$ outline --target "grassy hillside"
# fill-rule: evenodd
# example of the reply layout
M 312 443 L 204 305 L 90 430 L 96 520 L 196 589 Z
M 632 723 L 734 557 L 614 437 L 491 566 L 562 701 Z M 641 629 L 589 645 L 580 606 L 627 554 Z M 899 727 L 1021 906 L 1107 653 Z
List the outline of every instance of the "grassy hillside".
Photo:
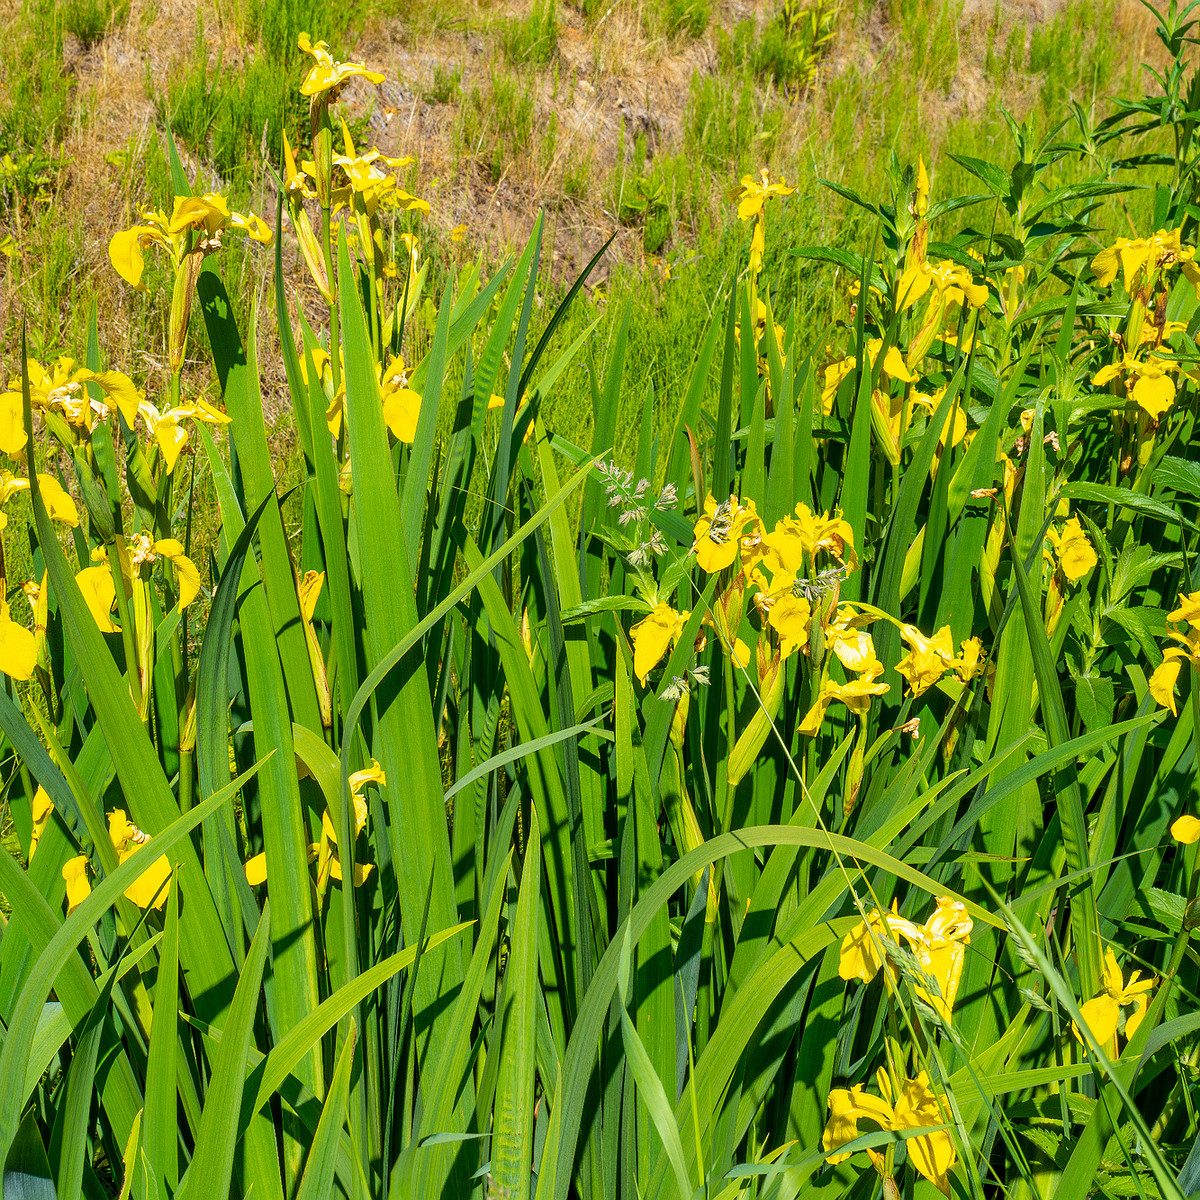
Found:
M 924 154 L 946 193 L 964 183 L 943 149 L 984 156 L 1008 154 L 1002 107 L 1045 128 L 1071 96 L 1086 106 L 1136 82 L 1139 63 L 1155 55 L 1151 23 L 1133 0 L 1056 4 L 905 0 L 728 4 L 702 0 L 535 1 L 531 4 L 378 0 L 345 9 L 305 0 L 276 5 L 147 0 L 27 0 L 0 6 L 14 35 L 0 91 L 0 236 L 0 330 L 9 346 L 23 316 L 28 318 L 31 349 L 41 357 L 81 353 L 88 295 L 99 293 L 101 340 L 111 358 L 142 374 L 161 370 L 163 336 L 150 307 L 115 284 L 103 251 L 109 236 L 146 206 L 166 205 L 171 193 L 162 133 L 170 125 L 186 162 L 212 187 L 273 220 L 281 131 L 296 139 L 308 118 L 295 86 L 302 69 L 295 38 L 302 29 L 387 73 L 382 89 L 350 86 L 341 109 L 352 130 L 389 153 L 417 157 L 406 185 L 433 207 L 413 228 L 423 250 L 496 262 L 525 240 L 538 207 L 547 208 L 547 256 L 558 282 L 571 279 L 612 234 L 616 240 L 589 280 L 588 320 L 616 296 L 655 308 L 662 318 L 651 332 L 636 321 L 632 361 L 664 388 L 688 357 L 725 264 L 722 239 L 749 237 L 732 223 L 726 193 L 740 175 L 766 166 L 800 186 L 784 215 L 798 242 L 841 241 L 869 235 L 816 180 L 824 177 L 873 195 L 895 146 Z M 836 293 L 799 276 L 790 283 L 816 340 L 836 307 Z M 227 258 L 232 295 L 255 294 L 264 266 L 240 248 Z

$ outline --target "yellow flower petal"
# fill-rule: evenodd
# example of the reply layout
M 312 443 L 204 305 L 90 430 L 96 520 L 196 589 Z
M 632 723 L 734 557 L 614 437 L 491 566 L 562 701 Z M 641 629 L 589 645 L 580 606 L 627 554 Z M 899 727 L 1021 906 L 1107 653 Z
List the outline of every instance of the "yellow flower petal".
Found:
M 1147 370 L 1139 374 L 1132 393 L 1133 398 L 1143 410 L 1156 420 L 1164 414 L 1173 404 L 1176 392 L 1174 381 L 1164 372 Z
M 62 868 L 62 876 L 66 884 L 66 891 L 68 906 L 68 915 L 74 912 L 80 903 L 90 895 L 91 889 L 87 874 L 87 858 L 82 854 L 69 860 Z
M 110 241 L 108 249 L 111 264 L 120 276 L 137 290 L 145 290 L 141 280 L 144 269 L 144 256 L 141 240 L 143 236 L 161 241 L 161 235 L 151 227 L 135 226 L 114 235 Z
M 409 444 L 414 442 L 421 406 L 421 395 L 411 388 L 395 388 L 387 392 L 383 399 L 383 414 L 385 422 L 393 435 L 399 441 Z
M 1200 819 L 1190 815 L 1186 815 L 1177 819 L 1171 826 L 1170 831 L 1173 838 L 1183 844 L 1193 844 L 1200 839 Z
M 92 382 L 98 385 L 105 393 L 109 401 L 116 406 L 127 424 L 132 427 L 136 419 L 139 404 L 143 397 L 130 378 L 120 372 L 114 371 L 93 372 L 81 369 L 74 374 L 73 380 L 80 383 Z
M 672 642 L 677 641 L 690 614 L 677 612 L 665 603 L 660 603 L 652 613 L 631 628 L 630 636 L 634 649 L 634 673 L 644 687 L 648 674 L 663 658 Z
M 773 603 L 768 613 L 768 624 L 779 634 L 781 656 L 785 658 L 808 643 L 812 619 L 810 602 L 806 598 L 796 596 L 789 591 Z
M 1112 283 L 1115 278 L 1120 266 L 1120 262 L 1118 254 L 1119 244 L 1100 251 L 1092 260 L 1091 267 L 1096 276 L 1097 286 L 1104 287 Z
M 267 877 L 266 860 L 266 853 L 260 853 L 246 862 L 244 868 L 247 881 L 251 886 L 256 886 L 265 882 Z
M 149 861 L 140 876 L 125 891 L 126 898 L 143 910 L 152 907 L 156 910 L 162 909 L 169 895 L 170 887 L 171 867 L 165 855 L 154 858 L 149 850 L 152 838 L 142 845 L 137 844 L 120 856 L 122 863 L 140 853 Z
M 859 1136 L 857 1117 L 860 1110 L 856 1102 L 855 1094 L 862 1089 L 856 1087 L 853 1091 L 845 1089 L 835 1089 L 830 1092 L 828 1099 L 829 1117 L 823 1134 L 822 1143 L 823 1149 L 827 1151 L 833 1150 L 854 1140 Z M 827 1161 L 835 1165 L 843 1162 L 850 1158 L 851 1154 L 827 1154 Z
M 883 946 L 881 940 L 887 934 L 878 910 L 871 910 L 868 914 L 868 921 L 859 921 L 844 938 L 841 944 L 839 962 L 839 976 L 846 981 L 857 979 L 864 983 L 871 982 L 882 965 Z
M 182 544 L 175 539 L 162 539 L 153 544 L 156 553 L 169 559 L 173 564 L 176 570 L 180 609 L 186 608 L 200 591 L 200 579 L 198 570 L 192 561 L 184 555 Z
M 1149 690 L 1151 695 L 1158 704 L 1169 709 L 1176 718 L 1178 713 L 1175 695 L 1175 690 L 1181 664 L 1177 657 L 1165 658 L 1163 663 L 1153 672 L 1149 682 Z
M 38 473 L 38 482 L 43 502 L 51 519 L 64 523 L 71 527 L 79 527 L 79 516 L 77 507 L 71 496 L 66 492 L 55 478 L 46 474 Z
M 1200 626 L 1200 592 L 1194 592 L 1187 595 L 1179 594 L 1179 607 L 1168 614 L 1167 621 L 1171 623 L 1185 621 L 1194 626 Z
M 215 193 L 208 193 L 201 196 L 176 197 L 168 228 L 171 233 L 178 233 L 188 228 L 197 228 L 203 226 L 205 232 L 210 236 L 225 228 L 230 222 L 232 216 L 226 198 Z
M 1102 1048 L 1112 1038 L 1116 1035 L 1120 1013 L 1120 1006 L 1112 996 L 1106 993 L 1082 1004 L 1080 1011 L 1086 1025 Z M 1072 1027 L 1075 1037 L 1083 1044 L 1087 1044 L 1076 1023 L 1072 1021 Z
M 760 526 L 754 504 L 751 500 L 743 504 L 733 495 L 719 505 L 711 495 L 707 498 L 704 511 L 694 526 L 694 548 L 697 563 L 707 574 L 714 574 L 732 565 L 738 557 L 740 540 L 747 525 Z
M 1125 1024 L 1125 1037 L 1130 1040 L 1135 1034 L 1146 1013 L 1148 1006 L 1148 997 L 1143 995 L 1133 999 L 1134 1011 L 1126 1015 Z
M 115 604 L 116 598 L 115 585 L 110 567 L 106 564 L 85 568 L 78 572 L 75 577 L 81 593 L 101 633 L 119 633 L 119 627 L 113 621 L 110 615 Z
M 830 698 L 823 690 L 817 697 L 799 726 L 797 731 L 804 736 L 815 737 L 819 732 L 826 712 L 830 703 Z
M 37 661 L 37 642 L 34 634 L 21 625 L 11 620 L 5 612 L 0 618 L 0 671 L 14 679 L 27 680 L 32 677 Z
M 19 393 L 10 391 L 0 395 L 0 451 L 10 456 L 24 455 L 27 442 L 26 433 L 23 422 L 23 400 Z
M 29 852 L 29 859 L 32 860 L 34 852 L 53 811 L 53 807 L 48 794 L 40 784 L 36 789 L 32 804 L 32 828 Z

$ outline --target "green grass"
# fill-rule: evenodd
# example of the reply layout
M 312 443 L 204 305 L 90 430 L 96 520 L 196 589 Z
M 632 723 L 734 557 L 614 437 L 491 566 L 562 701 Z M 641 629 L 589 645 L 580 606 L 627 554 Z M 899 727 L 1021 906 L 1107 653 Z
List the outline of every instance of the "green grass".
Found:
M 70 0 L 62 7 L 62 19 L 64 28 L 76 36 L 85 47 L 89 47 L 97 42 L 114 28 L 123 25 L 127 19 L 129 11 L 129 0 Z
M 558 34 L 557 17 L 557 0 L 534 0 L 526 17 L 509 19 L 501 26 L 500 43 L 504 53 L 510 62 L 515 65 L 547 64 L 555 55 Z
M 1197 852 L 1170 832 L 1199 806 L 1200 628 L 1197 417 L 1198 299 L 1173 254 L 1150 255 L 1138 286 L 1104 278 L 1094 252 L 1128 230 L 1196 224 L 1179 161 L 1121 166 L 1123 156 L 1181 147 L 1182 123 L 1072 149 L 1061 103 L 1097 80 L 1106 24 L 1068 9 L 1042 36 L 950 45 L 955 8 L 891 3 L 892 66 L 849 65 L 813 82 L 802 114 L 778 102 L 782 83 L 754 41 L 694 81 L 679 141 L 664 148 L 637 127 L 585 179 L 660 269 L 634 262 L 565 303 L 549 215 L 498 274 L 432 225 L 362 209 L 361 241 L 397 258 L 399 230 L 420 234 L 429 270 L 402 338 L 379 334 L 413 279 L 374 281 L 340 228 L 318 221 L 336 296 L 327 307 L 268 250 L 227 233 L 196 288 L 187 371 L 160 382 L 130 367 L 156 404 L 212 395 L 232 422 L 212 430 L 183 415 L 190 443 L 172 472 L 141 416 L 132 430 L 99 402 L 83 423 L 62 391 L 31 390 L 24 469 L 58 472 L 83 501 L 78 529 L 53 524 L 40 490 L 9 499 L 2 555 L 12 610 L 0 613 L 0 899 L 0 1080 L 3 1187 L 95 1199 L 133 1196 L 501 1200 L 865 1200 L 952 1195 L 963 1200 L 1074 1200 L 1135 1193 L 1181 1200 L 1196 1138 L 1197 968 L 1188 914 L 1200 887 Z M 540 77 L 494 45 L 487 86 L 463 87 L 460 152 L 520 187 L 565 145 L 538 102 Z M 96 312 L 111 284 L 77 268 L 78 225 L 24 198 L 37 271 L 15 264 L 47 358 L 61 335 L 128 365 Z M 209 188 L 228 91 L 247 83 L 200 59 L 165 103 L 206 164 L 190 176 L 163 141 L 131 144 L 111 168 L 131 207 Z M 797 191 L 766 199 L 763 269 L 747 271 L 753 224 L 736 220 L 730 184 L 766 163 Z M 156 251 L 124 337 L 157 352 L 175 279 Z M 948 91 L 968 53 L 1029 100 L 1016 124 L 995 93 L 947 118 Z M 99 619 L 80 591 L 81 571 L 107 556 L 115 592 Z M 1121 385 L 1120 373 L 1176 381 L 1165 409 Z M 49 604 L 41 632 L 18 585 L 46 572 Z M 208 593 L 177 609 L 187 571 L 172 540 L 184 541 Z M 1048 90 L 1042 75 L 1075 33 L 1081 53 Z M 135 886 L 148 867 L 172 879 L 157 909 Z M 92 891 L 67 915 L 67 877 L 81 869 Z M 263 184 L 250 169 L 230 181 L 234 208 Z M 34 851 L 35 782 L 53 801 Z M 929 228 L 914 170 L 920 154 L 931 171 Z M 1141 81 L 1108 67 L 1105 85 L 1128 98 Z M 946 339 L 942 285 L 963 292 Z M 1072 183 L 1035 219 L 1023 201 Z M 402 381 L 380 380 L 396 348 L 408 364 Z M 910 277 L 931 281 L 916 305 L 900 303 Z M 328 380 L 315 374 L 317 348 L 334 350 Z M 825 404 L 823 366 L 844 367 Z

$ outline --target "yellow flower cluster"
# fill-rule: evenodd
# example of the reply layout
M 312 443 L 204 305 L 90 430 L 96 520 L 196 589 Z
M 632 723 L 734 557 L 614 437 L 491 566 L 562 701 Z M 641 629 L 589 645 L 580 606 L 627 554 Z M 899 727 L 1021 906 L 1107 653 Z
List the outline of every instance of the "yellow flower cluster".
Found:
M 900 628 L 901 638 L 909 647 L 909 653 L 897 663 L 896 669 L 905 679 L 913 696 L 919 696 L 941 680 L 947 672 L 954 672 L 961 682 L 968 683 L 983 671 L 983 645 L 978 636 L 963 640 L 958 655 L 954 653 L 952 632 L 947 624 L 931 637 L 924 636 L 915 626 L 904 624 Z
M 76 367 L 73 359 L 63 356 L 44 366 L 35 359 L 27 359 L 26 364 L 32 409 L 54 423 L 68 443 L 90 434 L 95 418 L 105 419 L 116 410 L 132 428 L 143 396 L 128 377 L 117 371 L 94 372 L 82 367 Z M 9 390 L 0 394 L 0 451 L 17 458 L 24 458 L 27 440 L 23 414 L 22 379 L 14 376 L 9 382 Z M 105 401 L 91 399 L 87 384 L 95 384 L 104 393 Z
M 900 942 L 907 943 L 907 953 L 915 958 L 919 976 L 910 980 L 914 993 L 947 1023 L 951 1020 L 973 924 L 963 904 L 950 897 L 937 897 L 935 910 L 923 925 L 900 916 L 894 903 L 892 911 L 869 910 L 841 941 L 838 973 L 843 980 L 869 983 L 883 970 L 891 991 L 902 956 Z M 858 1121 L 869 1120 L 885 1131 L 904 1132 L 953 1123 L 946 1099 L 932 1090 L 927 1073 L 921 1070 L 915 1078 L 899 1080 L 882 1069 L 875 1074 L 880 1096 L 867 1092 L 864 1085 L 831 1090 L 828 1099 L 829 1116 L 821 1144 L 829 1153 L 859 1137 Z M 956 1150 L 949 1130 L 935 1128 L 932 1132 L 907 1138 L 908 1158 L 916 1170 L 947 1196 L 951 1195 L 948 1174 L 956 1161 Z M 888 1155 L 870 1148 L 867 1154 L 885 1183 L 885 1193 L 898 1192 L 889 1174 Z M 831 1164 L 846 1161 L 850 1154 L 827 1154 Z
M 1159 271 L 1177 266 L 1196 290 L 1196 295 L 1200 300 L 1200 267 L 1195 260 L 1195 248 L 1181 244 L 1181 230 L 1160 230 L 1150 237 L 1133 239 L 1119 238 L 1110 246 L 1097 253 L 1090 264 L 1100 287 L 1109 286 L 1121 271 L 1126 292 L 1132 297 L 1138 292 L 1147 291 Z
M 398 186 L 395 176 L 392 172 L 411 165 L 416 161 L 412 156 L 392 157 L 384 155 L 376 148 L 360 153 L 356 150 L 348 128 L 343 120 L 342 129 L 344 153 L 333 155 L 331 161 L 334 171 L 330 196 L 332 212 L 353 208 L 357 198 L 367 216 L 374 216 L 381 204 L 403 211 L 430 212 L 429 202 L 413 196 Z M 317 166 L 313 160 L 304 160 L 298 164 L 285 134 L 286 191 L 289 198 L 319 199 Z
M 1196 247 L 1182 245 L 1180 229 L 1160 230 L 1148 238 L 1120 238 L 1094 256 L 1091 265 L 1099 286 L 1109 286 L 1120 272 L 1131 303 L 1119 361 L 1104 366 L 1092 377 L 1093 386 L 1102 387 L 1119 379 L 1128 396 L 1155 422 L 1174 405 L 1177 388 L 1171 373 L 1182 372 L 1180 363 L 1153 353 L 1166 337 L 1186 327 L 1164 319 L 1169 271 L 1179 269 L 1200 298 L 1200 265 L 1196 261 Z M 1151 308 L 1157 306 L 1158 318 L 1146 323 Z M 1195 379 L 1195 372 L 1183 371 Z
M 838 512 L 817 514 L 802 502 L 767 531 L 752 501 L 732 495 L 719 503 L 710 495 L 694 527 L 693 551 L 698 565 L 707 575 L 729 572 L 732 576 L 704 621 L 717 627 L 724 648 L 746 667 L 751 654 L 736 636 L 747 588 L 755 588 L 754 607 L 777 647 L 773 654 L 761 639 L 757 657 L 759 686 L 769 711 L 776 699 L 779 664 L 795 652 L 806 653 L 818 673 L 808 711 L 798 727 L 802 735 L 817 736 L 831 703 L 841 702 L 862 719 L 874 698 L 890 690 L 881 680 L 884 670 L 867 626 L 887 614 L 835 601 L 839 581 L 858 566 L 851 528 Z M 896 667 L 917 697 L 952 671 L 965 684 L 982 672 L 984 652 L 980 638 L 965 638 L 956 655 L 949 625 L 928 638 L 914 626 L 897 623 L 909 651 Z M 689 616 L 660 601 L 649 615 L 631 628 L 635 673 L 642 683 L 680 636 Z M 850 677 L 845 683 L 830 677 L 828 666 L 835 657 Z M 736 761 L 743 764 L 753 746 L 739 742 Z

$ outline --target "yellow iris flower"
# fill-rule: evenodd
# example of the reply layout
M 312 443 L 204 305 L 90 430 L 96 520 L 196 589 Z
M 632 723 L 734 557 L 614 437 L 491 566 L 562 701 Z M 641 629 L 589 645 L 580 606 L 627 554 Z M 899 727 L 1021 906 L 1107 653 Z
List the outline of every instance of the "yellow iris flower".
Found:
M 897 663 L 896 670 L 905 678 L 912 696 L 917 697 L 939 682 L 947 672 L 953 671 L 961 683 L 967 683 L 983 672 L 983 645 L 979 638 L 974 637 L 961 641 L 959 654 L 955 656 L 950 626 L 944 626 L 931 637 L 926 637 L 914 626 L 905 623 L 901 628 L 901 638 L 910 648 L 909 653 Z
M 158 857 L 125 892 L 125 897 L 142 909 L 152 907 L 160 911 L 169 895 L 171 868 L 168 858 L 164 855 Z M 121 865 L 136 853 L 141 852 L 154 840 L 131 823 L 123 809 L 116 809 L 109 815 L 109 836 Z M 72 912 L 91 892 L 86 855 L 81 854 L 67 862 L 61 871 L 67 886 L 68 913 Z
M 148 579 L 148 569 L 161 558 L 169 561 L 175 569 L 180 609 L 187 608 L 201 589 L 199 573 L 194 563 L 185 555 L 182 543 L 172 538 L 154 540 L 144 534 L 136 534 L 128 539 L 128 553 L 123 562 L 128 562 L 129 571 L 124 575 L 127 594 L 131 594 L 135 578 L 142 579 L 144 567 Z M 91 556 L 95 566 L 85 568 L 76 573 L 76 582 L 101 632 L 110 633 L 120 631 L 110 615 L 116 600 L 116 591 L 106 549 L 102 546 L 94 549 Z
M 1186 595 L 1179 593 L 1179 607 L 1168 614 L 1166 619 L 1168 623 L 1186 622 L 1195 627 L 1200 627 L 1200 590 Z
M 786 516 L 780 519 L 773 530 L 762 537 L 764 565 L 775 575 L 798 576 L 818 552 L 829 553 L 839 562 L 847 562 L 852 566 L 857 564 L 851 527 L 841 516 L 840 510 L 831 515 L 827 512 L 817 516 L 803 502 L 795 506 L 795 516 Z
M 876 908 L 867 913 L 867 920 L 858 922 L 842 941 L 838 975 L 847 981 L 857 979 L 869 984 L 885 961 L 886 941 L 898 942 L 901 937 L 908 942 L 924 974 L 937 982 L 938 989 L 936 994 L 920 986 L 914 985 L 915 994 L 949 1021 L 961 979 L 966 947 L 969 943 L 973 923 L 962 903 L 948 897 L 937 897 L 935 910 L 924 925 L 917 924 L 893 912 L 881 913 Z
M 920 259 L 912 262 L 902 274 L 899 285 L 900 311 L 904 311 L 913 306 L 933 287 L 937 301 L 947 304 L 966 304 L 978 309 L 986 303 L 988 292 L 986 285 L 976 284 L 967 268 L 951 260 L 944 260 L 936 264 Z
M 246 233 L 251 239 L 266 244 L 271 244 L 273 235 L 263 221 L 252 212 L 247 216 L 231 211 L 225 198 L 214 192 L 200 196 L 176 197 L 170 218 L 162 211 L 143 211 L 142 217 L 145 224 L 135 225 L 114 235 L 109 244 L 109 257 L 114 269 L 135 289 L 143 291 L 144 251 L 154 244 L 167 250 L 177 270 L 186 254 L 188 234 L 199 234 L 199 241 L 191 252 L 203 254 L 220 248 L 222 234 L 231 230 Z
M 1119 377 L 1123 379 L 1127 394 L 1135 402 L 1153 419 L 1157 420 L 1172 407 L 1176 394 L 1176 385 L 1169 372 L 1179 369 L 1177 363 L 1151 355 L 1142 361 L 1126 351 L 1121 362 L 1103 366 L 1092 378 L 1093 385 L 1100 387 Z
M 874 621 L 875 617 L 858 613 L 851 605 L 841 605 L 830 623 L 823 630 L 827 649 L 831 651 L 849 672 L 868 672 L 878 665 L 872 636 L 862 627 Z M 880 665 L 877 674 L 883 673 Z
M 967 417 L 960 404 L 954 404 L 939 434 L 939 457 L 949 441 L 951 447 L 959 446 L 967 432 Z M 924 409 L 932 420 L 945 394 L 945 387 L 941 387 L 931 396 L 914 392 L 911 397 L 912 401 Z
M 960 653 L 956 661 L 955 669 L 959 679 L 965 684 L 970 682 L 985 671 L 983 642 L 977 637 L 972 637 L 961 641 L 960 646 Z
M 914 626 L 907 624 L 901 626 L 901 638 L 910 648 L 909 653 L 896 664 L 896 671 L 904 677 L 913 696 L 919 696 L 939 681 L 946 672 L 951 669 L 954 661 L 954 651 L 952 633 L 949 625 L 944 626 L 931 637 L 926 637 Z
M 382 83 L 385 78 L 383 74 L 369 70 L 361 63 L 350 62 L 340 63 L 334 61 L 325 42 L 313 43 L 307 31 L 299 34 L 297 45 L 299 49 L 314 59 L 314 65 L 310 67 L 300 87 L 300 93 L 314 101 L 324 98 L 325 94 L 339 87 L 352 78 L 361 77 L 376 85 Z
M 1078 518 L 1072 516 L 1064 525 L 1061 532 L 1050 529 L 1047 536 L 1054 549 L 1058 564 L 1064 575 L 1072 583 L 1076 583 L 1092 569 L 1098 561 L 1096 553 Z
M 184 420 L 201 421 L 211 425 L 229 424 L 232 420 L 227 414 L 204 401 L 199 399 L 181 404 L 162 412 L 150 402 L 142 401 L 138 410 L 158 444 L 168 474 L 172 473 L 182 450 L 189 440 L 189 433 L 183 424 Z
M 1187 279 L 1196 289 L 1197 298 L 1200 299 L 1200 266 L 1195 263 L 1195 248 L 1181 245 L 1180 230 L 1158 230 L 1152 237 L 1132 239 L 1118 238 L 1115 243 L 1096 254 L 1091 263 L 1098 285 L 1104 287 L 1112 283 L 1118 272 L 1122 272 L 1126 292 L 1131 296 L 1143 287 L 1152 272 L 1160 268 L 1178 265 Z
M 733 198 L 737 203 L 737 216 L 739 220 L 755 220 L 755 225 L 752 237 L 749 271 L 753 275 L 757 275 L 761 269 L 765 243 L 765 204 L 772 197 L 785 197 L 794 193 L 795 188 L 787 186 L 784 179 L 772 184 L 768 168 L 762 168 L 758 181 L 751 175 L 743 176 L 738 187 L 733 191 Z
M 886 694 L 890 689 L 889 685 L 877 681 L 885 669 L 876 656 L 870 634 L 863 630 L 842 630 L 830 644 L 846 669 L 857 673 L 858 677 L 842 684 L 827 678 L 823 682 L 808 712 L 799 726 L 799 733 L 805 736 L 815 737 L 819 732 L 828 708 L 834 701 L 842 702 L 861 719 L 867 713 L 873 697 Z
M 76 573 L 75 579 L 87 606 L 102 633 L 117 633 L 121 629 L 112 619 L 111 614 L 116 602 L 116 590 L 106 551 L 102 546 L 92 551 L 92 559 L 97 565 L 84 568 Z
M 631 628 L 630 635 L 634 650 L 634 672 L 641 684 L 645 686 L 648 674 L 666 654 L 670 646 L 678 641 L 690 616 L 690 612 L 679 613 L 666 603 L 659 603 L 652 613 Z
M 734 495 L 718 504 L 710 494 L 706 501 L 704 510 L 694 526 L 694 549 L 697 563 L 707 574 L 714 574 L 729 567 L 738 559 L 743 537 L 748 536 L 755 539 L 760 538 L 761 524 L 752 499 L 743 503 Z
M 1123 1009 L 1133 1009 L 1125 1014 L 1124 1033 L 1126 1038 L 1132 1038 L 1145 1015 L 1149 1000 L 1149 993 L 1157 983 L 1155 976 L 1140 981 L 1140 971 L 1135 970 L 1126 983 L 1111 947 L 1107 947 L 1105 954 L 1104 983 L 1105 990 L 1102 994 L 1081 1005 L 1081 1015 L 1095 1038 L 1102 1046 L 1117 1035 Z M 1077 1024 L 1072 1022 L 1073 1033 L 1080 1042 L 1084 1041 Z
M 865 1091 L 862 1085 L 847 1089 L 833 1089 L 828 1097 L 829 1117 L 821 1143 L 826 1151 L 835 1150 L 859 1137 L 858 1121 L 869 1120 L 884 1130 L 897 1132 L 948 1124 L 952 1118 L 946 1101 L 931 1089 L 927 1073 L 921 1071 L 915 1079 L 905 1080 L 895 1097 L 888 1075 L 881 1069 L 876 1076 L 881 1096 L 877 1097 Z M 956 1151 L 949 1130 L 943 1129 L 906 1139 L 908 1156 L 915 1169 L 947 1196 L 951 1194 L 948 1173 L 956 1161 Z M 881 1151 L 870 1149 L 867 1153 L 880 1174 L 885 1171 L 886 1157 Z M 850 1154 L 829 1154 L 828 1161 L 834 1164 L 846 1161 Z
M 36 410 L 59 412 L 72 428 L 91 433 L 93 415 L 105 417 L 114 409 L 120 412 L 127 424 L 132 426 L 142 394 L 127 376 L 117 371 L 93 372 L 85 368 L 76 368 L 72 358 L 63 356 L 44 366 L 35 359 L 28 359 L 25 364 L 30 386 L 31 407 Z M 19 376 L 9 379 L 9 390 L 0 395 L 0 450 L 11 456 L 24 456 L 27 440 L 23 417 L 22 381 Z M 90 382 L 103 389 L 107 402 L 92 401 L 86 386 Z
M 380 204 L 402 211 L 431 212 L 429 203 L 410 194 L 398 186 L 395 176 L 381 167 L 387 167 L 395 171 L 411 165 L 416 161 L 412 156 L 390 157 L 374 148 L 359 154 L 356 150 L 346 123 L 342 121 L 342 129 L 345 154 L 332 156 L 333 168 L 340 168 L 346 184 L 334 189 L 332 197 L 334 209 L 344 206 L 349 207 L 357 200 L 359 210 L 369 217 L 374 216 Z M 302 164 L 303 169 L 315 178 L 315 165 L 307 162 Z

